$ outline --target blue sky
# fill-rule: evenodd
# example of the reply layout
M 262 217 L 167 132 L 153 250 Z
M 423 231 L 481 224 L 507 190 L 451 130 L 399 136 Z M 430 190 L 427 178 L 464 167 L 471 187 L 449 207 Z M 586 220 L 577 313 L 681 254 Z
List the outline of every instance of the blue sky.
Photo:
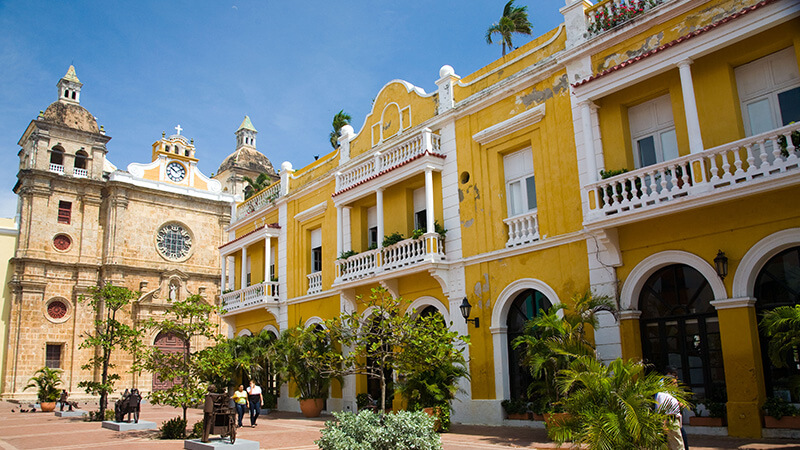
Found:
M 449 64 L 463 77 L 499 58 L 501 47 L 484 43 L 485 30 L 500 18 L 505 0 L 318 1 L 110 1 L 0 1 L 0 136 L 2 188 L 0 192 L 0 217 L 13 217 L 17 199 L 11 190 L 16 182 L 18 140 L 30 121 L 56 99 L 56 84 L 72 63 L 83 85 L 80 103 L 92 113 L 110 136 L 108 159 L 122 170 L 131 162 L 150 162 L 151 144 L 180 123 L 185 136 L 194 138 L 201 170 L 209 176 L 235 148 L 234 133 L 247 113 L 258 130 L 258 149 L 269 157 L 276 169 L 287 159 L 298 169 L 331 150 L 328 140 L 332 116 L 342 108 L 352 116 L 352 125 L 358 133 L 379 89 L 393 79 L 403 79 L 431 93 L 441 65 Z M 565 0 L 517 0 L 516 5 L 527 5 L 535 37 L 554 28 L 564 20 L 559 11 Z M 529 37 L 517 36 L 515 46 L 529 42 Z

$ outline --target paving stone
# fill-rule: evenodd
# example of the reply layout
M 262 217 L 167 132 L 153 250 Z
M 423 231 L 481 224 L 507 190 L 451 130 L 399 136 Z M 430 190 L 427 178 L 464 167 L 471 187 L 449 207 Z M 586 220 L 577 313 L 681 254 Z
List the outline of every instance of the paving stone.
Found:
M 155 422 L 144 421 L 140 420 L 138 423 L 128 422 L 102 421 L 102 428 L 110 429 L 116 431 L 148 430 L 154 430 L 158 428 Z

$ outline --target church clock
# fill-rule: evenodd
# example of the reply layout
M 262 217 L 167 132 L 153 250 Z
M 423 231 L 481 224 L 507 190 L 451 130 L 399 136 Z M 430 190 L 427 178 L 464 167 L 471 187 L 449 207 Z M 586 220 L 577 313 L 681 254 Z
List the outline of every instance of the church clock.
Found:
M 192 237 L 188 230 L 178 223 L 169 223 L 162 226 L 158 231 L 156 235 L 156 245 L 159 252 L 163 257 L 169 260 L 180 260 L 187 257 L 192 246 Z
M 186 174 L 186 168 L 181 164 L 177 162 L 170 162 L 166 167 L 166 174 L 169 179 L 175 182 L 180 182 L 185 178 Z

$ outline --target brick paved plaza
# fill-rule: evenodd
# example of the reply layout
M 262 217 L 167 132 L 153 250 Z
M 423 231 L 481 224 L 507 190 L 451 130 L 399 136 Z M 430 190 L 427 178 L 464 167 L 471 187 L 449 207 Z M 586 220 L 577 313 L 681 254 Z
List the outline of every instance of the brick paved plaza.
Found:
M 143 431 L 117 432 L 101 428 L 100 424 L 71 418 L 56 418 L 53 413 L 19 413 L 19 405 L 0 401 L 0 449 L 6 450 L 53 449 L 183 449 L 183 441 L 158 440 L 158 431 Z M 262 449 L 289 450 L 309 450 L 318 448 L 313 442 L 319 437 L 326 418 L 307 419 L 296 413 L 273 412 L 260 418 L 257 428 L 244 427 L 239 430 L 238 438 L 259 441 Z M 528 449 L 551 449 L 557 446 L 547 440 L 543 429 L 454 425 L 452 432 L 441 435 L 445 450 L 491 449 L 523 448 Z M 746 440 L 723 437 L 709 437 L 691 436 L 690 441 L 693 449 L 800 449 L 800 443 L 789 440 Z M 180 415 L 180 410 L 174 408 L 148 405 L 144 404 L 141 419 L 161 423 L 166 420 Z M 190 424 L 201 419 L 202 413 L 197 409 L 189 409 L 188 420 Z

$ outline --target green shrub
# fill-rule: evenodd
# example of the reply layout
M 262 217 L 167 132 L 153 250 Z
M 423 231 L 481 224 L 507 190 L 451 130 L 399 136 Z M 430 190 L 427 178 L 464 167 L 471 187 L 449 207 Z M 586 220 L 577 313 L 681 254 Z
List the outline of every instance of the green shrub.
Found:
M 385 236 L 382 245 L 383 247 L 387 247 L 395 244 L 404 240 L 405 239 L 402 234 L 399 233 L 399 232 L 395 232 L 388 236 Z
M 277 406 L 277 397 L 273 394 L 269 392 L 265 392 L 262 394 L 263 400 L 263 407 L 266 409 L 275 409 Z
M 769 397 L 763 406 L 765 414 L 773 417 L 779 420 L 784 416 L 793 416 L 800 415 L 800 410 L 784 400 L 784 399 L 777 397 Z
M 356 403 L 358 411 L 360 411 L 372 404 L 369 394 L 365 393 L 361 393 L 356 396 Z
M 186 436 L 186 431 L 187 421 L 180 417 L 176 417 L 167 421 L 163 423 L 160 429 L 161 433 L 161 439 L 184 439 Z
M 340 260 L 344 260 L 349 258 L 350 257 L 358 254 L 359 253 L 353 250 L 347 250 L 349 251 L 345 251 L 341 252 L 338 258 Z
M 528 412 L 528 404 L 526 401 L 519 399 L 513 400 L 504 400 L 501 402 L 501 406 L 507 414 L 523 414 Z
M 100 411 L 89 411 L 86 421 L 111 421 L 115 420 L 115 414 L 113 408 L 111 409 L 105 409 L 105 415 L 102 419 L 100 416 Z
M 451 413 L 450 404 L 445 404 L 443 405 L 434 407 L 434 413 L 435 417 L 439 419 L 439 429 L 436 431 L 445 432 L 449 431 L 451 425 L 451 421 L 450 417 Z
M 202 437 L 203 432 L 204 424 L 203 420 L 199 420 L 201 421 L 198 421 L 193 425 L 191 434 L 187 437 L 190 439 L 198 439 Z
M 358 415 L 349 412 L 341 413 L 333 413 L 337 421 L 328 421 L 322 432 L 322 437 L 315 442 L 321 450 L 393 450 L 414 449 L 425 450 L 442 448 L 440 437 L 433 429 L 433 418 L 422 412 L 414 412 L 402 411 L 384 415 L 362 410 Z
M 418 239 L 426 232 L 422 229 L 414 229 L 410 237 L 412 239 Z

